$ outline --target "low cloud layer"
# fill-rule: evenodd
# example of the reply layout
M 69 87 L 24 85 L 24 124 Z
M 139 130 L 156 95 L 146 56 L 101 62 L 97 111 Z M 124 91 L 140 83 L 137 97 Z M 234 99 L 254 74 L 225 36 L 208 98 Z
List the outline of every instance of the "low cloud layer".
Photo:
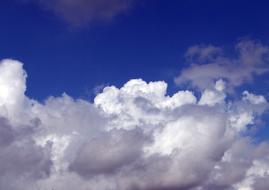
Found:
M 98 21 L 106 22 L 111 20 L 120 14 L 124 13 L 134 6 L 135 0 L 23 0 L 25 1 L 38 3 L 41 7 L 47 10 L 53 11 L 55 14 L 74 26 L 79 26 Z
M 76 189 L 83 190 L 95 189 L 104 190 L 267 190 L 269 185 L 269 142 L 257 142 L 253 129 L 258 130 L 263 116 L 268 109 L 268 103 L 265 97 L 246 90 L 237 94 L 237 98 L 229 99 L 230 89 L 243 84 L 252 78 L 267 71 L 266 61 L 267 47 L 250 41 L 244 41 L 237 45 L 241 56 L 234 58 L 224 57 L 219 58 L 221 49 L 213 47 L 204 47 L 196 46 L 189 50 L 187 54 L 188 58 L 206 61 L 202 64 L 193 65 L 182 71 L 182 75 L 177 78 L 178 84 L 187 81 L 191 82 L 199 91 L 180 90 L 171 96 L 167 95 L 167 83 L 163 81 L 147 82 L 141 79 L 133 79 L 129 81 L 120 88 L 113 86 L 106 86 L 101 93 L 97 94 L 93 102 L 73 98 L 65 94 L 59 97 L 50 97 L 42 103 L 25 96 L 26 86 L 26 73 L 23 69 L 22 63 L 14 60 L 2 60 L 0 64 L 0 167 L 0 189 L 13 190 L 72 190 Z M 224 75 L 228 68 L 234 68 L 232 75 Z M 199 75 L 200 84 L 194 76 L 200 69 L 203 73 Z M 214 71 L 211 67 L 216 67 L 224 73 Z M 243 65 L 241 72 L 246 74 L 241 74 L 236 68 Z M 235 84 L 236 77 L 242 80 Z M 225 63 L 215 61 L 225 59 Z

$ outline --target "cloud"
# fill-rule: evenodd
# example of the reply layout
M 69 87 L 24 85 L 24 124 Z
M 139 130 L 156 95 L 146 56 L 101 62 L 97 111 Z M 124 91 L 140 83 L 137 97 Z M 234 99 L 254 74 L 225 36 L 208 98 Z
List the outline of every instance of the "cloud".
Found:
M 40 179 L 45 178 L 49 176 L 52 163 L 50 157 L 50 149 L 49 145 L 42 147 L 35 144 L 32 136 L 36 126 L 13 126 L 4 118 L 0 118 L 0 145 L 1 149 L 0 154 L 0 171 L 1 169 L 0 178 L 0 189 L 18 189 L 18 187 L 22 186 L 22 189 L 27 189 L 27 183 L 33 183 Z
M 0 102 L 0 188 L 10 190 L 44 190 L 51 189 L 60 190 L 87 189 L 110 190 L 207 190 L 211 189 L 224 190 L 264 190 L 268 188 L 269 170 L 269 143 L 264 141 L 258 142 L 252 128 L 258 129 L 263 116 L 268 110 L 268 103 L 265 97 L 254 93 L 247 89 L 237 94 L 235 98 L 230 98 L 229 89 L 239 85 L 233 81 L 236 71 L 232 77 L 225 77 L 219 73 L 212 75 L 204 75 L 200 80 L 209 86 L 199 86 L 201 96 L 189 90 L 181 90 L 172 95 L 167 95 L 167 83 L 163 81 L 147 82 L 141 79 L 132 79 L 121 87 L 108 86 L 96 95 L 94 102 L 73 98 L 64 93 L 60 98 L 51 96 L 42 103 L 25 96 L 27 75 L 23 68 L 23 63 L 8 59 L 0 62 Z M 229 68 L 236 64 L 248 64 L 242 68 L 257 72 L 257 66 L 266 72 L 266 61 L 263 57 L 267 51 L 267 46 L 247 41 L 238 45 L 240 56 L 235 58 L 227 57 Z M 213 63 L 226 72 L 226 66 L 219 65 L 218 58 L 220 50 L 216 51 L 211 48 L 197 58 L 205 63 L 195 66 L 204 69 L 205 64 L 212 74 Z M 192 74 L 194 65 L 190 65 L 189 69 L 185 69 L 180 77 L 184 78 L 187 70 Z M 197 84 L 195 79 L 190 77 L 192 84 Z M 245 74 L 240 84 L 246 83 Z M 204 50 L 193 50 L 194 54 Z M 249 71 L 241 71 L 247 73 L 253 77 Z M 242 77 L 238 72 L 238 78 Z
M 113 19 L 117 16 L 127 11 L 134 6 L 134 0 L 74 0 L 35 0 L 39 5 L 45 9 L 52 11 L 66 21 L 71 24 L 75 26 L 80 26 L 86 24 L 90 22 L 99 21 L 105 21 L 103 22 L 109 21 Z M 27 0 L 30 1 L 35 1 L 33 0 Z
M 143 154 L 142 149 L 143 145 L 146 141 L 141 130 L 142 129 L 129 130 L 131 131 L 120 129 L 113 129 L 108 132 L 104 133 L 97 137 L 87 142 L 81 146 L 75 159 L 70 165 L 70 169 L 75 172 L 82 176 L 87 177 L 105 173 L 113 173 L 120 169 L 126 165 L 129 165 L 137 159 Z
M 241 85 L 247 82 L 251 82 L 255 76 L 261 75 L 268 72 L 269 51 L 268 47 L 258 42 L 253 41 L 249 40 L 244 40 L 235 45 L 235 55 L 224 55 L 224 51 L 221 47 L 207 46 L 194 46 L 189 49 L 186 54 L 187 59 L 189 62 L 190 66 L 181 71 L 180 75 L 177 77 L 175 79 L 176 84 L 180 85 L 186 83 L 190 83 L 191 85 L 200 89 L 205 89 L 214 86 L 216 81 L 220 78 L 224 80 L 228 83 L 228 88 L 232 89 Z

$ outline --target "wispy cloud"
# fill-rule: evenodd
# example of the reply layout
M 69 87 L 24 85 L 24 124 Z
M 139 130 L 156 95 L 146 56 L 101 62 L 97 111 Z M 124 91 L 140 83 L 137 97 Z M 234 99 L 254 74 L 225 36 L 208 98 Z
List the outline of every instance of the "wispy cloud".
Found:
M 227 81 L 229 88 L 233 88 L 241 85 L 246 82 L 251 82 L 254 76 L 265 74 L 268 70 L 269 55 L 269 51 L 268 47 L 258 42 L 253 41 L 249 40 L 244 40 L 235 45 L 235 52 L 229 55 L 225 54 L 224 50 L 220 47 L 208 46 L 201 46 L 197 45 L 192 47 L 187 51 L 186 56 L 190 66 L 182 70 L 179 76 L 175 78 L 176 84 L 180 85 L 185 83 L 189 83 L 193 86 L 202 89 L 213 87 L 216 80 L 221 78 Z
M 113 19 L 117 16 L 124 13 L 132 8 L 137 0 L 25 0 L 31 2 L 35 2 L 39 4 L 43 8 L 54 12 L 58 16 L 74 26 L 80 26 L 88 24 L 92 22 L 100 21 L 103 22 L 111 21 Z

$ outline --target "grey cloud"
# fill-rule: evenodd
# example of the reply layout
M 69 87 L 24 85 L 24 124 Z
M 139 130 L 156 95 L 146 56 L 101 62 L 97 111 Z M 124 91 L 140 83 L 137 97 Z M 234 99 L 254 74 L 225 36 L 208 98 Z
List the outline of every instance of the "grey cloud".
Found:
M 75 172 L 82 176 L 92 176 L 100 174 L 109 174 L 115 172 L 125 166 L 129 165 L 136 160 L 142 155 L 142 150 L 143 144 L 145 144 L 147 139 L 144 136 L 142 130 L 138 129 L 128 131 L 120 129 L 120 130 L 115 129 L 108 132 L 103 133 L 97 137 L 82 145 L 79 150 L 75 159 L 70 165 L 70 170 Z
M 189 83 L 193 86 L 198 88 L 203 89 L 211 87 L 212 88 L 216 80 L 221 79 L 225 79 L 228 83 L 228 87 L 230 90 L 235 87 L 242 85 L 243 83 L 252 81 L 254 76 L 261 75 L 268 72 L 269 52 L 268 47 L 258 42 L 253 41 L 249 40 L 241 40 L 235 47 L 235 52 L 236 56 L 230 55 L 226 55 L 219 52 L 223 51 L 221 48 L 212 46 L 195 46 L 189 49 L 187 53 L 190 63 L 190 67 L 182 70 L 179 76 L 175 78 L 175 83 L 179 85 L 186 83 Z
M 0 145 L 1 149 L 0 154 L 0 169 L 1 173 L 0 178 L 0 189 L 27 189 L 27 185 L 20 184 L 20 182 L 24 183 L 27 181 L 29 186 L 37 180 L 40 179 L 45 178 L 49 176 L 52 163 L 50 159 L 50 150 L 49 146 L 45 148 L 36 145 L 32 137 L 32 133 L 25 133 L 24 130 L 29 130 L 25 128 L 32 128 L 31 126 L 27 127 L 17 126 L 13 126 L 4 118 L 0 118 Z
M 266 155 L 268 155 L 268 149 L 269 143 L 264 143 L 256 146 L 252 143 L 250 138 L 246 137 L 248 138 L 243 138 L 233 143 L 231 147 L 225 154 L 223 159 L 218 162 L 218 167 L 213 170 L 209 179 L 206 183 L 209 183 L 209 186 L 225 187 L 228 189 L 231 188 L 230 184 L 235 184 L 238 182 L 251 182 L 252 179 L 254 184 L 260 177 L 264 179 L 269 178 L 268 174 L 263 175 L 255 166 L 255 162 L 259 163 L 263 161 L 264 157 L 265 156 L 268 162 L 268 158 Z M 240 184 L 242 185 L 234 186 L 234 189 L 239 189 L 244 187 L 243 183 Z M 253 172 L 253 178 L 249 177 L 251 169 Z M 265 172 L 268 169 L 264 168 Z M 205 184 L 206 188 L 208 185 Z
M 206 45 L 196 45 L 189 48 L 188 49 L 185 55 L 186 58 L 190 61 L 196 61 L 194 60 L 203 61 L 209 61 L 213 59 L 217 56 L 221 55 L 222 51 L 223 50 L 219 47 L 216 47 L 212 45 L 204 46 Z
M 1 127 L 0 128 L 0 135 L 1 133 L 0 140 L 0 146 L 6 146 L 13 142 L 15 137 L 14 138 L 14 134 L 12 128 L 8 125 L 6 120 L 4 118 L 0 118 Z
M 53 11 L 54 13 L 73 25 L 78 26 L 86 24 L 90 22 L 97 21 L 109 21 L 120 14 L 124 13 L 130 9 L 133 5 L 135 0 L 35 0 L 44 8 Z

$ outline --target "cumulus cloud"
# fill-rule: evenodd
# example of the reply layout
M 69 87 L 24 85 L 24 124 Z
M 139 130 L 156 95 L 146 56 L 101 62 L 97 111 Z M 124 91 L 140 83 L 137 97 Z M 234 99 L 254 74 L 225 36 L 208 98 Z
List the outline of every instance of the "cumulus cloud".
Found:
M 42 103 L 25 96 L 27 74 L 23 69 L 22 63 L 12 60 L 3 60 L 0 64 L 0 162 L 0 188 L 10 190 L 46 190 L 50 189 L 61 190 L 71 190 L 75 189 L 86 190 L 92 189 L 105 190 L 208 190 L 212 189 L 229 190 L 266 190 L 268 186 L 269 172 L 269 142 L 257 142 L 255 136 L 252 132 L 252 128 L 258 129 L 262 117 L 268 109 L 268 103 L 265 97 L 251 92 L 247 89 L 237 94 L 237 98 L 229 99 L 229 88 L 234 88 L 238 83 L 233 83 L 233 77 L 229 78 L 219 74 L 204 76 L 199 80 L 204 80 L 208 86 L 199 86 L 201 95 L 188 90 L 181 90 L 172 95 L 167 95 L 167 83 L 163 81 L 147 82 L 141 79 L 132 79 L 119 88 L 115 86 L 107 86 L 95 98 L 93 102 L 73 98 L 65 94 L 59 97 L 50 97 Z M 246 69 L 256 70 L 256 66 L 266 72 L 265 61 L 262 57 L 268 48 L 257 43 L 241 42 L 240 51 L 250 53 L 244 57 L 236 58 L 238 64 L 243 64 L 240 60 L 248 59 Z M 211 73 L 212 61 L 216 61 L 220 51 L 210 47 L 197 59 L 205 61 Z M 193 67 L 200 67 L 204 70 L 203 65 L 195 66 L 191 65 L 189 69 L 191 74 Z M 226 66 L 221 66 L 216 62 L 217 67 L 225 70 Z M 188 52 L 200 53 L 197 48 Z M 240 84 L 248 81 L 243 77 Z M 195 80 L 190 78 L 194 84 Z M 184 78 L 185 69 L 182 76 Z
M 25 1 L 36 2 L 45 9 L 52 11 L 63 19 L 69 23 L 73 25 L 78 26 L 94 21 L 109 21 L 120 14 L 124 13 L 130 9 L 134 4 L 134 0 L 27 0 Z

